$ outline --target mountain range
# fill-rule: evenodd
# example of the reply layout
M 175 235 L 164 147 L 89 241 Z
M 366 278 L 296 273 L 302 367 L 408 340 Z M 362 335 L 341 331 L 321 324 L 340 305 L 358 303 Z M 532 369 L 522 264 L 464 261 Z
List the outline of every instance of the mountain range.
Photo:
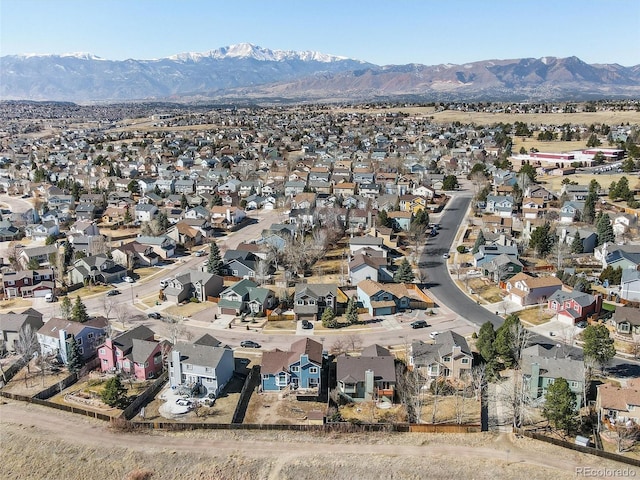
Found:
M 87 54 L 43 55 L 12 55 L 0 57 L 0 100 L 49 100 L 82 103 L 136 101 L 160 101 L 193 102 L 213 101 L 245 103 L 273 102 L 318 102 L 395 100 L 412 101 L 521 101 L 582 100 L 606 98 L 636 98 L 640 96 L 640 65 L 626 67 L 615 64 L 588 64 L 576 57 L 561 58 L 551 57 L 479 61 L 462 65 L 446 64 L 430 66 L 417 64 L 380 66 L 363 61 L 309 51 L 304 52 L 273 50 L 245 43 L 216 49 L 203 53 L 183 53 L 160 59 L 113 61 Z

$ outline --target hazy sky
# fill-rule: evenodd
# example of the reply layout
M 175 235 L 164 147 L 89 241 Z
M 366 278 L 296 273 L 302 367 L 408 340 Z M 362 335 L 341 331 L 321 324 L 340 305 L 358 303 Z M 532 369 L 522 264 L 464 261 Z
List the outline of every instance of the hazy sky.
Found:
M 562 57 L 574 55 L 589 63 L 617 63 L 627 66 L 640 64 L 640 0 L 634 0 L 329 0 L 0 0 L 0 54 L 88 52 L 107 59 L 144 59 L 159 58 L 182 52 L 203 52 L 224 46 L 246 42 L 272 49 L 289 50 L 311 50 L 363 60 L 381 65 L 415 63 L 430 65 L 445 63 L 463 63 L 480 60 L 551 56 Z

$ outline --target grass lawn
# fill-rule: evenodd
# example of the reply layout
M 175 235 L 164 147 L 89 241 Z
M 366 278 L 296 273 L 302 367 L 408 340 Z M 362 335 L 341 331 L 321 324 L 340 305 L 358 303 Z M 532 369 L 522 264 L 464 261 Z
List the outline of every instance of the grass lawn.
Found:
M 32 300 L 19 297 L 18 298 L 14 298 L 0 302 L 0 309 L 4 310 L 5 309 L 17 309 L 26 308 L 32 306 Z
M 89 286 L 83 287 L 68 294 L 70 300 L 74 301 L 77 296 L 83 298 L 94 295 L 101 294 L 113 289 L 112 285 L 98 285 L 96 286 Z
M 602 310 L 604 311 L 615 312 L 617 306 L 609 303 L 603 302 L 602 306 Z
M 142 268 L 136 268 L 135 270 L 135 274 L 139 276 L 139 280 L 141 280 L 147 278 L 156 274 L 162 271 L 164 269 L 157 267 L 146 267 Z
M 263 329 L 263 333 L 267 333 L 271 332 L 280 334 L 290 332 L 295 334 L 296 328 L 296 321 L 291 321 L 283 320 L 281 321 L 270 321 L 266 323 Z
M 571 181 L 575 181 L 580 185 L 589 185 L 592 179 L 595 179 L 603 189 L 608 189 L 611 183 L 619 181 L 625 175 L 629 181 L 630 188 L 634 189 L 638 182 L 634 174 L 617 173 L 599 174 L 600 175 L 592 174 L 577 173 L 569 177 L 561 176 L 540 176 L 536 178 L 540 183 L 545 184 L 553 190 L 560 190 L 563 180 L 570 178 Z

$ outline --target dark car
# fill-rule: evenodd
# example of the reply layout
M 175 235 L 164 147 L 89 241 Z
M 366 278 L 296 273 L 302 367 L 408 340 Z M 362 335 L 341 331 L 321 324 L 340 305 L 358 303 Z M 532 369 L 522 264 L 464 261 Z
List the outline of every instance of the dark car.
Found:
M 240 346 L 246 348 L 261 348 L 261 346 L 259 343 L 249 340 L 245 340 L 240 343 Z
M 157 312 L 152 312 L 147 315 L 149 319 L 150 318 L 157 319 L 161 319 L 161 314 Z
M 303 329 L 313 329 L 313 325 L 310 321 L 306 320 L 303 320 L 301 325 Z
M 425 328 L 429 326 L 427 322 L 424 320 L 416 320 L 410 324 L 413 329 Z
M 107 292 L 107 296 L 114 296 L 120 294 L 120 291 L 116 289 L 115 289 Z

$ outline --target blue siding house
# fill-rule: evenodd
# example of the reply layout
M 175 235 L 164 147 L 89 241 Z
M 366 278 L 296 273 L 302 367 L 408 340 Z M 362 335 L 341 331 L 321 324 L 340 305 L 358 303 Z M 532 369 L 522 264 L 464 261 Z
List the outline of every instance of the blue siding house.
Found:
M 319 391 L 323 358 L 322 353 L 322 344 L 308 338 L 303 338 L 293 343 L 289 351 L 273 350 L 263 354 L 261 369 L 261 389 L 265 392 L 279 391 L 288 387 L 294 390 L 306 390 Z

